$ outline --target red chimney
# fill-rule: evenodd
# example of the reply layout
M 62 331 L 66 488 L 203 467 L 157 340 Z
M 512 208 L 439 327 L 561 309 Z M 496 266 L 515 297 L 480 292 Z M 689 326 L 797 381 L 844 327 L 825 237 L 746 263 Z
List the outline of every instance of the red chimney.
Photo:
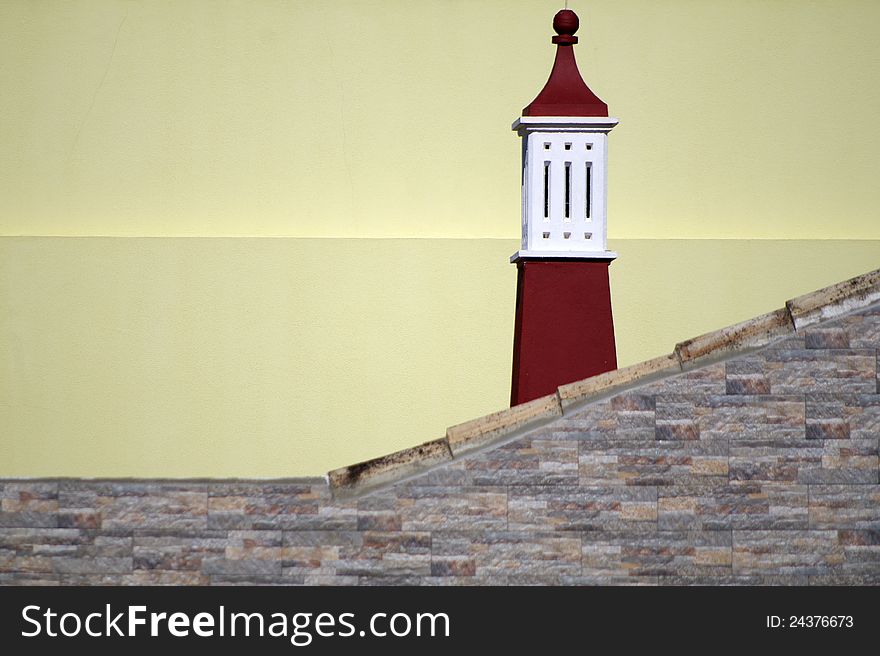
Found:
M 510 258 L 518 270 L 511 405 L 516 405 L 554 392 L 561 385 L 617 368 L 608 267 L 617 254 L 606 249 L 607 136 L 618 120 L 608 117 L 608 106 L 591 91 L 580 76 L 573 52 L 579 21 L 575 12 L 565 9 L 557 13 L 552 24 L 557 34 L 551 41 L 557 45 L 556 59 L 547 83 L 512 126 L 523 139 L 522 204 L 522 248 Z

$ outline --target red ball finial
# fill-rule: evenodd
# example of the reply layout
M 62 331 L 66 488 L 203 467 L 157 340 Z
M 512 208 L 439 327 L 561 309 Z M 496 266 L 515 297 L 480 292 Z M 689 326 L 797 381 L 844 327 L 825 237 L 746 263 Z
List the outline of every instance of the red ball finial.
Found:
M 579 19 L 577 15 L 574 11 L 567 9 L 562 9 L 554 16 L 553 25 L 554 31 L 559 35 L 566 35 L 571 36 L 575 34 L 579 27 Z
M 567 9 L 562 9 L 554 16 L 553 27 L 557 35 L 552 38 L 552 43 L 560 45 L 571 45 L 578 42 L 578 37 L 574 36 L 579 27 L 579 20 L 577 15 L 574 11 Z

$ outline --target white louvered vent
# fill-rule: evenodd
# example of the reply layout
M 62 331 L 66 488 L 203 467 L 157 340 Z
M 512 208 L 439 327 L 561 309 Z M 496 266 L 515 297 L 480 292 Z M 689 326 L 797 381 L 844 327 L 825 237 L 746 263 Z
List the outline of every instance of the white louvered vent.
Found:
M 616 255 L 607 251 L 606 238 L 607 141 L 608 133 L 617 123 L 617 119 L 573 117 L 523 117 L 513 124 L 524 140 L 522 211 L 523 235 L 520 257 L 595 257 L 610 258 Z

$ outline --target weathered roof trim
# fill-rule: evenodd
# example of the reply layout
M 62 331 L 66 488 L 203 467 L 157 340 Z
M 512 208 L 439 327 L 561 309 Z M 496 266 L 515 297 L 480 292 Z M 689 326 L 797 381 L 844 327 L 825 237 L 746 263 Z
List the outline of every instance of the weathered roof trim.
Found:
M 798 331 L 804 327 L 848 313 L 880 301 L 880 269 L 873 271 L 787 301 L 786 306 L 792 317 L 795 326 Z
M 563 415 L 563 410 L 558 392 L 550 395 L 448 428 L 446 434 L 453 456 L 458 456 L 491 443 L 502 437 L 508 437 L 517 432 L 526 432 L 537 425 L 541 425 Z
M 766 346 L 773 342 L 796 334 L 806 327 L 859 310 L 880 302 L 880 268 L 852 279 L 789 300 L 782 309 L 678 343 L 672 353 L 559 387 L 556 393 L 448 428 L 445 437 L 384 456 L 329 472 L 328 481 L 334 496 L 355 496 L 401 481 L 475 450 L 510 439 L 548 424 L 573 410 L 629 389 Z
M 418 446 L 399 451 L 360 463 L 337 469 L 328 473 L 328 482 L 335 497 L 359 494 L 387 484 L 394 483 L 421 472 L 426 469 L 452 460 L 452 454 L 446 437 L 440 439 L 426 442 Z
M 796 328 L 786 307 L 731 326 L 707 333 L 677 344 L 674 351 L 684 370 L 695 368 L 725 359 L 736 353 L 762 347 L 777 339 L 793 335 Z
M 626 367 L 614 370 L 559 387 L 557 391 L 564 411 L 570 411 L 575 408 L 597 401 L 635 386 L 640 385 L 678 373 L 682 371 L 679 359 L 672 353 Z

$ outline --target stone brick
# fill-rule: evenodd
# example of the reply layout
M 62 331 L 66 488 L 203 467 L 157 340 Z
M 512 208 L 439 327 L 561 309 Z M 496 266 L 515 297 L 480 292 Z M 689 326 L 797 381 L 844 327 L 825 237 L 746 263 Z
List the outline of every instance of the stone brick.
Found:
M 526 584 L 538 577 L 556 581 L 562 576 L 577 576 L 581 574 L 581 540 L 577 533 L 524 531 L 466 531 L 444 532 L 433 533 L 433 556 L 441 562 L 472 560 L 476 577 L 489 581 L 498 581 L 504 584 Z
M 729 438 L 732 446 L 740 440 L 758 438 L 784 440 L 798 440 L 804 438 L 805 426 L 805 406 L 803 396 L 784 396 L 709 395 L 693 397 L 693 416 L 702 437 L 709 438 Z
M 205 558 L 218 558 L 224 555 L 227 544 L 227 531 L 191 531 L 183 530 L 181 531 L 148 531 L 136 533 L 133 538 L 133 565 L 136 570 L 199 571 Z
M 202 570 L 206 575 L 226 577 L 222 581 L 233 582 L 237 578 L 239 582 L 243 583 L 251 581 L 262 582 L 264 576 L 274 580 L 281 579 L 281 562 L 270 560 L 245 560 L 241 559 L 231 560 L 223 558 L 207 558 L 203 561 Z
M 799 472 L 799 482 L 811 484 L 878 484 L 878 440 L 874 439 L 861 439 L 857 440 L 824 440 L 820 465 L 803 467 Z
M 819 529 L 861 529 L 880 530 L 880 486 L 872 485 L 814 485 L 810 487 L 809 504 L 809 520 L 810 528 Z
M 466 457 L 462 463 L 473 485 L 576 485 L 578 481 L 578 446 L 576 441 L 561 439 L 548 439 L 537 433 L 485 452 Z
M 643 441 L 623 442 L 615 440 L 583 440 L 579 442 L 579 472 L 581 485 L 599 485 L 662 486 L 719 479 L 726 482 L 728 478 L 728 441 L 724 439 L 708 439 L 696 441 Z
M 359 528 L 380 529 L 384 526 L 403 531 L 447 530 L 454 529 L 468 530 L 479 529 L 494 530 L 507 528 L 507 488 L 489 486 L 455 487 L 410 486 L 402 485 L 393 495 L 359 503 Z M 386 505 L 390 507 L 388 511 L 369 510 Z M 371 519 L 360 522 L 364 514 Z M 385 521 L 376 521 L 380 515 Z
M 829 325 L 839 329 L 847 335 L 849 342 L 849 347 L 857 349 L 866 348 L 877 348 L 880 343 L 880 303 L 847 317 L 839 318 Z
M 645 531 L 607 531 L 583 533 L 583 575 L 599 581 L 606 580 L 619 581 L 627 578 L 662 577 L 673 576 L 714 577 L 731 575 L 731 531 L 690 532 L 686 531 L 660 531 L 656 529 Z
M 815 393 L 820 392 L 865 394 L 873 394 L 877 392 L 876 381 L 876 351 L 867 349 L 850 349 L 828 350 L 806 349 L 802 350 L 768 350 L 762 354 L 765 361 L 765 374 L 770 382 L 771 393 L 776 395 Z
M 587 406 L 547 429 L 551 437 L 561 439 L 651 440 L 656 440 L 655 429 L 655 395 L 633 392 L 617 396 L 608 400 Z
M 140 570 L 136 569 L 131 574 L 124 577 L 122 585 L 149 586 L 204 586 L 210 584 L 210 577 L 199 571 L 173 570 L 158 569 L 154 570 Z
M 361 534 L 361 541 L 346 548 L 341 548 L 338 561 L 333 562 L 338 574 L 345 576 L 417 576 L 429 576 L 431 572 L 431 553 L 432 535 L 427 532 L 390 532 L 368 531 Z
M 850 344 L 849 335 L 843 327 L 837 326 L 831 327 L 817 327 L 809 328 L 804 331 L 805 345 L 806 349 L 850 349 Z
M 389 493 L 379 493 L 359 498 L 357 502 L 357 530 L 362 531 L 372 530 L 387 531 L 399 531 L 402 527 L 402 523 L 397 495 Z
M 644 393 L 661 394 L 726 394 L 725 362 L 719 362 L 693 369 L 679 375 L 673 376 L 651 384 L 639 390 Z
M 772 482 L 805 483 L 802 473 L 812 471 L 822 467 L 823 441 L 801 439 L 797 440 L 784 438 L 773 439 L 732 439 L 730 445 L 730 479 L 734 481 L 765 481 Z
M 859 574 L 838 574 L 814 576 L 809 577 L 809 585 L 820 586 L 876 586 L 880 585 L 880 570 Z
M 779 573 L 803 576 L 815 576 L 833 574 L 845 561 L 843 546 L 838 542 L 837 531 L 817 530 L 733 530 L 733 573 L 738 574 L 770 574 Z
M 809 527 L 808 516 L 808 486 L 773 483 L 744 483 L 719 481 L 709 484 L 676 485 L 658 488 L 658 525 L 661 530 L 697 530 L 706 531 L 736 529 L 805 529 Z
M 355 500 L 332 502 L 325 482 L 313 479 L 300 482 L 234 483 L 212 483 L 208 491 L 208 504 L 207 527 L 213 529 L 310 529 L 333 528 L 344 530 L 357 528 L 357 505 Z
M 62 584 L 61 575 L 50 573 L 19 571 L 6 571 L 0 568 L 0 586 L 57 586 Z M 0 556 L 0 562 L 2 562 L 2 556 Z
M 848 394 L 814 393 L 806 395 L 806 438 L 817 439 L 870 439 L 880 435 L 880 394 Z
M 207 527 L 207 485 L 203 483 L 188 483 L 125 481 L 62 481 L 59 485 L 59 500 L 61 509 L 86 515 L 98 515 L 100 527 L 107 529 L 164 528 L 185 528 L 198 529 Z
M 657 525 L 657 489 L 652 487 L 637 487 L 615 486 L 570 488 L 555 486 L 511 487 L 509 505 L 509 530 L 525 531 L 560 530 L 568 531 L 599 530 L 620 530 L 648 524 Z
M 53 563 L 53 570 L 60 574 L 110 574 L 129 573 L 133 570 L 132 557 L 91 557 L 85 558 L 79 556 L 72 558 L 63 558 L 55 559 Z
M 762 361 L 755 359 L 740 359 L 725 362 L 726 393 L 730 395 L 767 395 L 771 393 L 769 380 L 766 375 L 765 368 Z

